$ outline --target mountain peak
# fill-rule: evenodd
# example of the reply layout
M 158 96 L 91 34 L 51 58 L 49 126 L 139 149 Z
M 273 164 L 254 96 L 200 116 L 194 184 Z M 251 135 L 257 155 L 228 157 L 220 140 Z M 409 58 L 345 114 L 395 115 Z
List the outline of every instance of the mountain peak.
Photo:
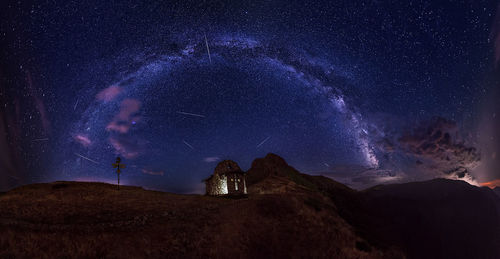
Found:
M 247 183 L 249 186 L 256 183 L 261 181 L 270 176 L 275 176 L 286 177 L 292 174 L 298 175 L 299 173 L 297 170 L 287 164 L 287 162 L 281 157 L 277 155 L 272 153 L 268 153 L 264 158 L 258 158 L 253 161 L 251 168 L 247 172 Z

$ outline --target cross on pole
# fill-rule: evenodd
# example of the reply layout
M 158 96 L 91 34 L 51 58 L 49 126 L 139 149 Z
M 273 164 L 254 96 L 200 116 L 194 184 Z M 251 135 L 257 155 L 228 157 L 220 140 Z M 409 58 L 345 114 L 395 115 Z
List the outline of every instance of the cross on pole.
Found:
M 119 179 L 120 179 L 119 177 L 121 170 L 119 170 L 125 168 L 125 164 L 121 164 L 121 159 L 122 158 L 118 157 L 116 158 L 116 162 L 112 164 L 113 168 L 117 168 L 116 174 L 117 172 L 118 187 L 118 191 L 119 189 Z

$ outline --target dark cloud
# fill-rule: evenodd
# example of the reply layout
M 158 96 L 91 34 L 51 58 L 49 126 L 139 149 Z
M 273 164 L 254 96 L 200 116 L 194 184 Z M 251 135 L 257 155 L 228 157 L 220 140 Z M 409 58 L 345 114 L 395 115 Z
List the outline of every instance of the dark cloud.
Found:
M 28 160 L 26 155 L 35 152 L 40 152 L 40 148 L 47 143 L 38 142 L 35 146 L 31 139 L 41 138 L 45 138 L 50 131 L 50 125 L 44 103 L 40 97 L 36 87 L 33 86 L 31 73 L 17 70 L 21 66 L 11 61 L 3 59 L 0 62 L 0 191 L 6 190 L 22 183 L 26 183 L 30 180 L 28 177 L 29 172 L 27 168 L 31 165 L 39 165 L 37 159 Z M 41 129 L 34 132 L 29 132 L 31 125 Z M 30 118 L 37 118 L 39 115 L 40 121 L 32 120 Z M 18 96 L 23 96 L 30 97 L 24 99 Z
M 472 184 L 479 184 L 475 177 L 474 169 L 482 162 L 480 152 L 473 146 L 465 143 L 461 137 L 462 133 L 455 122 L 441 117 L 435 117 L 429 120 L 419 122 L 409 126 L 400 124 L 396 121 L 384 120 L 386 125 L 393 125 L 386 128 L 380 128 L 376 130 L 370 130 L 370 134 L 377 149 L 377 156 L 381 162 L 379 168 L 371 168 L 363 166 L 340 166 L 330 167 L 328 172 L 321 173 L 356 189 L 362 189 L 379 184 L 384 184 L 432 179 L 438 177 L 463 180 Z M 402 130 L 404 126 L 407 130 Z
M 0 191 L 6 190 L 12 187 L 20 181 L 20 175 L 23 170 L 18 152 L 13 146 L 12 143 L 17 140 L 16 135 L 13 129 L 8 127 L 7 119 L 8 115 L 5 115 L 3 109 L 5 107 L 0 107 L 0 174 Z
M 48 118 L 48 114 L 43 101 L 40 97 L 37 90 L 34 85 L 33 82 L 31 74 L 28 70 L 26 73 L 26 79 L 28 91 L 29 94 L 33 99 L 36 109 L 39 113 L 42 126 L 46 134 L 50 133 L 51 126 Z
M 435 169 L 446 176 L 464 179 L 470 177 L 470 170 L 476 167 L 481 160 L 480 154 L 475 147 L 465 145 L 459 138 L 456 124 L 452 121 L 439 117 L 435 117 L 429 121 L 424 122 L 409 133 L 404 134 L 398 138 L 399 150 L 410 157 L 414 157 L 417 165 L 428 165 L 428 168 Z
M 498 5 L 496 16 L 492 27 L 491 34 L 490 38 L 494 44 L 495 54 L 495 60 L 497 67 L 500 60 L 500 5 Z
M 479 136 L 479 140 L 481 144 L 482 152 L 484 154 L 481 169 L 481 181 L 486 182 L 492 181 L 495 179 L 500 179 L 500 164 L 498 154 L 500 154 L 500 99 L 500 16 L 500 5 L 498 5 L 496 17 L 491 32 L 491 39 L 494 45 L 495 51 L 495 57 L 496 67 L 490 80 L 487 85 L 487 98 L 482 104 L 481 110 L 482 114 L 480 123 L 477 130 Z

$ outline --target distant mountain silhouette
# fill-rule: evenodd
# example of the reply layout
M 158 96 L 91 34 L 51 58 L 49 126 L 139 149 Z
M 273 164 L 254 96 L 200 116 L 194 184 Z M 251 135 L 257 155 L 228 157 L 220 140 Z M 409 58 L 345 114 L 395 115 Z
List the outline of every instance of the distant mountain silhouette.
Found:
M 500 187 L 496 187 L 492 190 L 500 197 Z
M 256 159 L 247 173 L 248 198 L 233 199 L 198 195 L 182 195 L 146 190 L 139 187 L 123 186 L 119 192 L 114 185 L 98 183 L 60 182 L 22 186 L 0 196 L 0 258 L 27 257 L 132 257 L 164 258 L 168 257 L 271 258 L 295 257 L 304 258 L 500 258 L 500 199 L 493 190 L 472 186 L 464 182 L 440 179 L 423 182 L 378 186 L 359 192 L 326 177 L 303 174 L 287 164 L 284 159 L 274 154 L 269 154 L 263 158 Z
M 370 213 L 370 228 L 372 233 L 377 233 L 378 241 L 391 243 L 403 248 L 404 252 L 411 258 L 500 258 L 500 198 L 489 188 L 481 188 L 470 185 L 466 182 L 443 179 L 437 179 L 428 181 L 373 187 L 363 192 L 364 206 Z
M 326 177 L 302 174 L 286 164 L 282 158 L 273 154 L 269 154 L 264 158 L 255 160 L 248 172 L 248 177 L 258 179 L 256 186 L 249 185 L 250 191 L 261 193 L 272 190 L 283 189 L 283 184 L 272 184 L 278 180 L 270 180 L 279 176 L 285 176 L 297 184 L 320 192 L 331 199 L 337 206 L 338 213 L 348 222 L 356 228 L 356 232 L 376 246 L 381 248 L 393 245 L 399 246 L 409 258 L 500 258 L 500 197 L 496 195 L 500 190 L 499 186 L 494 190 L 485 187 L 481 188 L 469 184 L 463 181 L 441 179 L 401 184 L 381 185 L 359 192 Z

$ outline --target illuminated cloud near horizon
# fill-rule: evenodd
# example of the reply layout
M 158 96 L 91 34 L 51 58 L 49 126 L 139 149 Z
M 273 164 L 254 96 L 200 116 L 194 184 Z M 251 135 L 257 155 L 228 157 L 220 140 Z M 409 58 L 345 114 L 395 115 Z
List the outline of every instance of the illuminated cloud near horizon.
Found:
M 335 166 L 330 168 L 326 175 L 356 189 L 362 189 L 379 184 L 397 183 L 438 178 L 444 178 L 464 181 L 474 185 L 480 185 L 474 174 L 476 168 L 481 164 L 481 153 L 472 145 L 466 145 L 460 138 L 461 133 L 455 122 L 441 117 L 435 117 L 429 120 L 418 122 L 407 130 L 400 129 L 391 123 L 387 122 L 391 131 L 383 132 L 372 137 L 373 141 L 377 143 L 377 150 L 383 158 L 380 162 L 382 168 L 376 169 L 358 166 Z
M 480 183 L 481 186 L 485 186 L 493 189 L 494 188 L 500 188 L 500 179 L 495 179 L 497 180 L 494 180 L 487 182 Z
M 481 160 L 480 154 L 475 147 L 466 145 L 458 139 L 457 126 L 455 122 L 439 117 L 437 117 L 429 121 L 424 122 L 411 132 L 402 135 L 398 140 L 402 152 L 407 155 L 415 157 L 415 163 L 423 170 L 429 169 L 434 170 L 439 173 L 444 177 L 452 179 L 463 180 L 476 185 L 478 184 L 470 172 L 479 165 Z

